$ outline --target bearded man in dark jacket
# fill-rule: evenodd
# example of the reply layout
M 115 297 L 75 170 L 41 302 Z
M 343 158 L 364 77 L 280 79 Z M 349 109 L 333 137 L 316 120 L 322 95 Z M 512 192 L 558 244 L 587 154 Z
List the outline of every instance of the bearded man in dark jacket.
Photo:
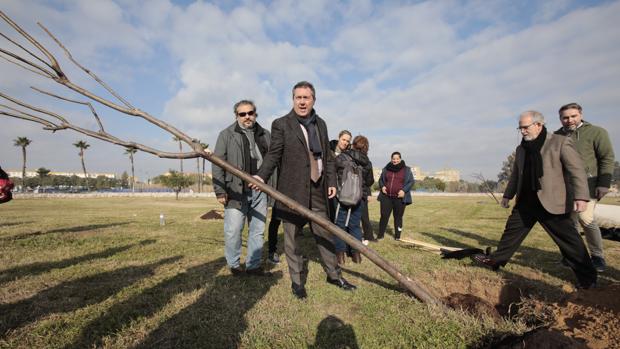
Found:
M 253 275 L 265 275 L 261 263 L 264 230 L 267 213 L 267 195 L 257 190 L 252 190 L 239 178 L 213 164 L 213 181 L 214 191 L 219 202 L 225 207 L 224 218 L 225 254 L 227 263 L 234 276 L 242 273 L 243 269 L 240 262 L 242 242 L 242 232 L 247 218 L 248 224 L 247 257 L 245 273 Z M 214 154 L 246 172 L 253 175 L 257 173 L 268 150 L 270 139 L 270 133 L 261 127 L 256 121 L 257 116 L 255 104 L 249 100 L 242 100 L 234 105 L 235 122 L 221 132 L 218 137 Z

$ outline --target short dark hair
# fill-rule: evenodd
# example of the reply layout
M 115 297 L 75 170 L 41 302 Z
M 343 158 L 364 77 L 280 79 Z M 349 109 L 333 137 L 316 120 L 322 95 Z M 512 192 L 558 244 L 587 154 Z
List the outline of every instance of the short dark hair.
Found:
M 391 159 L 394 155 L 398 155 L 402 160 L 402 156 L 400 152 L 396 151 L 392 153 L 390 157 Z
M 578 103 L 574 103 L 574 102 L 562 106 L 559 110 L 558 113 L 561 115 L 562 112 L 569 109 L 577 109 L 580 113 L 582 112 L 582 108 Z
M 311 90 L 313 98 L 316 102 L 316 95 L 314 86 L 309 82 L 307 81 L 301 81 L 297 83 L 296 83 L 293 88 L 292 91 L 292 95 L 294 98 L 294 93 L 295 89 L 302 88 L 308 88 Z
M 369 143 L 368 138 L 362 135 L 356 135 L 352 142 L 352 147 L 360 151 L 367 156 L 369 148 Z
M 239 102 L 235 103 L 233 109 L 235 116 L 237 115 L 237 110 L 239 106 L 244 105 L 249 105 L 253 107 L 254 112 L 257 112 L 257 109 L 254 102 L 251 100 L 247 100 L 243 99 L 245 100 L 240 100 Z

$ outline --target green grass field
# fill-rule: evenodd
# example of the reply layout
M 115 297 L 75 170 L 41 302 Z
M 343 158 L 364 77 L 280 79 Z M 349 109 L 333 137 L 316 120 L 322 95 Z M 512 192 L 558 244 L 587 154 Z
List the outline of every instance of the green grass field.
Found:
M 307 288 L 310 298 L 301 302 L 292 296 L 284 255 L 279 266 L 264 265 L 275 274 L 271 277 L 231 276 L 223 257 L 223 220 L 202 220 L 199 215 L 220 207 L 214 199 L 100 198 L 96 199 L 17 199 L 0 207 L 0 348 L 150 348 L 157 347 L 180 348 L 423 348 L 482 347 L 500 334 L 525 332 L 529 326 L 521 320 L 478 316 L 462 311 L 430 308 L 405 294 L 395 281 L 367 259 L 358 265 L 347 262 L 342 275 L 360 288 L 354 292 L 345 292 L 326 283 L 313 239 L 307 233 L 303 240 L 304 254 L 310 258 Z M 507 282 L 517 285 L 525 293 L 553 301 L 563 296 L 566 286 L 574 282 L 572 273 L 559 265 L 560 253 L 545 232 L 537 225 L 510 264 L 499 273 L 473 266 L 470 260 L 443 260 L 437 255 L 389 238 L 371 246 L 405 273 L 415 278 L 443 298 L 455 292 L 476 294 L 493 304 L 501 303 Z M 437 244 L 461 247 L 495 246 L 509 212 L 485 197 L 417 197 L 414 204 L 406 209 L 404 236 Z M 620 281 L 620 243 L 604 240 L 609 270 L 601 276 L 601 283 Z M 379 205 L 375 202 L 370 205 L 371 219 L 377 229 L 379 216 Z M 159 213 L 166 216 L 166 226 L 159 225 Z M 606 199 L 607 203 L 617 204 L 618 199 Z

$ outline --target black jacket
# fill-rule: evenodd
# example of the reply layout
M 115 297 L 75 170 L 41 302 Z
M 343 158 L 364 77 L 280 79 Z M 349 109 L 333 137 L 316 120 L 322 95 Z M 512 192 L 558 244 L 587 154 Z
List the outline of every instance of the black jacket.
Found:
M 308 156 L 308 147 L 299 122 L 292 110 L 288 114 L 275 120 L 272 124 L 271 133 L 271 141 L 269 149 L 257 174 L 265 181 L 269 179 L 277 168 L 279 172 L 278 177 L 277 190 L 306 207 L 310 207 L 310 162 Z M 317 128 L 322 149 L 323 174 L 323 182 L 326 203 L 327 201 L 327 187 L 336 187 L 336 178 L 334 158 L 330 150 L 326 122 L 317 115 Z M 294 224 L 305 224 L 308 220 L 280 202 L 276 202 L 273 211 L 276 217 Z
M 363 200 L 367 200 L 368 196 L 370 196 L 371 192 L 370 188 L 375 181 L 374 180 L 372 164 L 368 157 L 360 151 L 356 149 L 348 149 L 343 153 L 350 156 L 358 165 L 362 167 L 363 191 Z M 338 177 L 339 179 L 343 170 L 343 167 L 339 166 L 339 162 L 337 160 L 336 163 Z

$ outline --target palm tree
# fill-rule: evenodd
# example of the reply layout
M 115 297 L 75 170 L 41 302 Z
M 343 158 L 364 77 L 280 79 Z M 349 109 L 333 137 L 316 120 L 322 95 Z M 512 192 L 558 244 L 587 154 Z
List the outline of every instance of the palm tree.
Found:
M 90 190 L 89 188 L 88 181 L 88 177 L 85 166 L 84 159 L 84 150 L 90 147 L 91 146 L 84 141 L 81 140 L 73 144 L 74 146 L 80 149 L 80 151 L 78 154 L 80 157 L 85 180 L 86 180 L 86 185 L 88 190 Z
M 125 154 L 129 155 L 129 157 L 131 164 L 131 184 L 132 192 L 135 192 L 135 184 L 134 165 L 134 159 L 133 155 L 138 151 L 136 150 L 138 149 L 129 147 L 130 148 L 126 148 L 125 153 Z
M 31 144 L 32 141 L 26 137 L 18 137 L 18 138 L 14 140 L 14 145 L 22 148 L 23 161 L 22 174 L 22 192 L 25 188 L 25 184 L 26 166 L 26 147 Z
M 44 182 L 43 180 L 48 176 L 51 171 L 51 170 L 41 167 L 36 170 L 36 172 L 38 175 L 40 179 L 40 181 L 39 185 L 42 186 L 43 186 Z
M 173 141 L 178 141 L 179 143 L 179 152 L 183 152 L 182 147 L 182 140 L 176 136 L 173 136 Z M 180 173 L 183 174 L 183 159 L 180 159 Z

